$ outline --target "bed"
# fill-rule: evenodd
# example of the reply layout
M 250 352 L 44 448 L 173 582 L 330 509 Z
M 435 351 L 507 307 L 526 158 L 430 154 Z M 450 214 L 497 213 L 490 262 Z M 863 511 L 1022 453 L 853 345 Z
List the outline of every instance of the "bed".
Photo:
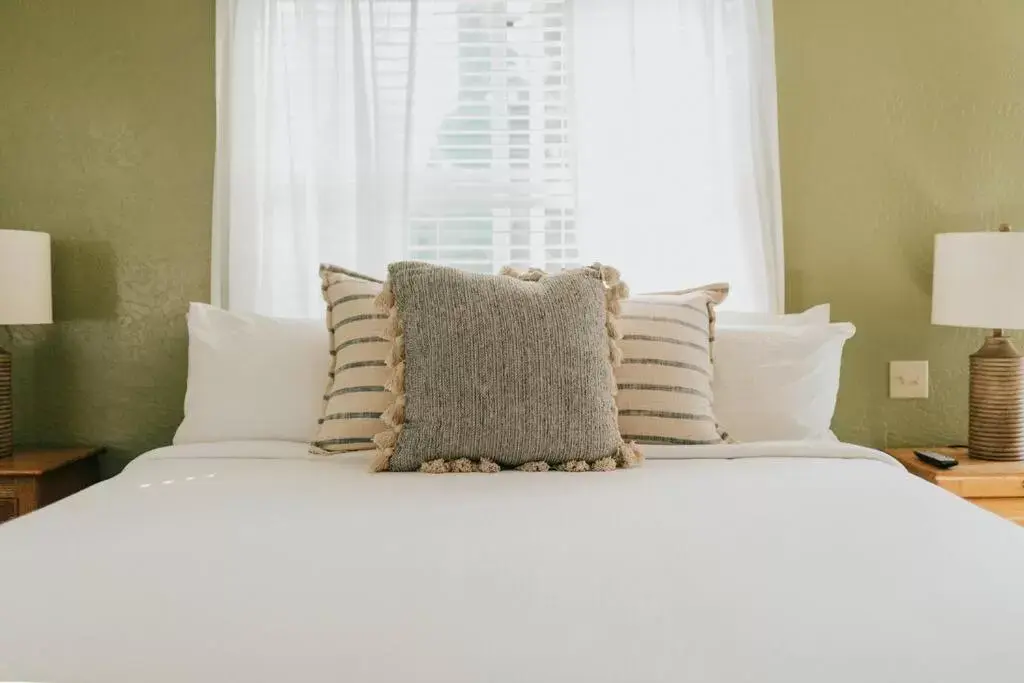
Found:
M 897 681 L 904 683 L 1018 680 L 1024 612 L 1024 533 L 1014 525 L 907 474 L 883 453 L 840 443 L 802 441 L 718 446 L 648 447 L 645 467 L 607 474 L 370 475 L 366 453 L 308 457 L 305 444 L 267 441 L 187 445 L 158 449 L 138 458 L 119 476 L 0 528 L 0 607 L 0 680 L 88 683 L 280 681 L 567 683 L 784 681 L 790 683 Z

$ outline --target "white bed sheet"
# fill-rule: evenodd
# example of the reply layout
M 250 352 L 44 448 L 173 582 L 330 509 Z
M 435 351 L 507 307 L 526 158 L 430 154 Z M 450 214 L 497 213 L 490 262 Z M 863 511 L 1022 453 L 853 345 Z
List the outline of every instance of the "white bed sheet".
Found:
M 1021 625 L 1024 621 L 1024 531 L 905 473 L 881 453 L 833 443 L 647 449 L 652 458 L 639 470 L 597 474 L 367 475 L 367 455 L 308 458 L 303 445 L 265 442 L 179 446 L 145 455 L 112 480 L 0 528 L 0 610 L 15 617 L 0 619 L 0 679 L 78 683 L 245 681 L 345 681 L 365 683 L 642 683 L 658 681 L 829 683 L 892 681 L 904 683 L 1018 679 Z

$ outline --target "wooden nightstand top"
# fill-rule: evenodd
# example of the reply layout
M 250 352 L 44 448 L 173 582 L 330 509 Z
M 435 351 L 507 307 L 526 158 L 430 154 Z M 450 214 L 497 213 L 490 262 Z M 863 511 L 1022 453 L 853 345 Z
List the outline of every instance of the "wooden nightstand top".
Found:
M 922 450 L 930 450 L 956 457 L 959 463 L 956 467 L 944 470 L 919 461 L 914 454 L 914 448 L 886 449 L 888 453 L 901 462 L 909 472 L 997 514 L 1024 526 L 1024 462 L 1011 462 L 979 460 L 968 457 L 966 449 L 959 449 L 936 447 L 921 447 Z
M 0 523 L 26 514 L 78 492 L 100 481 L 99 461 L 98 456 L 106 449 L 95 447 L 78 447 L 74 448 L 56 448 L 16 449 L 15 455 L 0 460 Z
M 0 458 L 0 478 L 9 477 L 41 476 L 46 473 L 78 461 L 101 454 L 105 449 L 101 447 L 76 447 L 78 448 L 28 449 L 17 449 L 12 457 Z
M 987 477 L 1011 475 L 1024 475 L 1024 461 L 990 461 L 970 458 L 965 448 L 920 447 L 910 448 L 887 449 L 886 451 L 902 463 L 909 471 L 933 482 L 940 478 Z M 955 457 L 960 462 L 956 467 L 944 470 L 922 462 L 914 455 L 914 450 L 928 450 Z

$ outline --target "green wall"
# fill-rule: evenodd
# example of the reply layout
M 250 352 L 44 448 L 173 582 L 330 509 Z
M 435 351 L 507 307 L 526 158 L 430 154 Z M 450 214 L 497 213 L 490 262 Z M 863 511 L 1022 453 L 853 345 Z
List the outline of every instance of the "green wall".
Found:
M 1024 223 L 1024 3 L 1019 0 L 775 0 L 783 195 L 789 307 L 795 309 L 826 301 L 832 302 L 834 319 L 854 321 L 859 332 L 847 347 L 842 388 L 835 426 L 841 438 L 878 446 L 962 442 L 966 438 L 967 358 L 983 341 L 982 331 L 935 327 L 929 323 L 933 234 L 943 232 L 992 229 L 1001 221 Z M 888 360 L 930 360 L 931 396 L 926 401 L 888 399 Z
M 15 329 L 17 438 L 21 443 L 102 443 L 113 447 L 106 469 L 114 471 L 133 454 L 168 441 L 180 417 L 185 371 L 185 331 L 182 318 L 188 300 L 205 300 L 209 290 L 209 242 L 214 135 L 213 0 L 0 0 L 0 227 L 48 230 L 55 238 L 55 326 Z M 836 428 L 842 438 L 877 445 L 960 441 L 966 432 L 966 358 L 981 342 L 982 332 L 933 327 L 928 323 L 932 234 L 993 227 L 1001 220 L 1024 222 L 1024 3 L 1019 0 L 775 0 L 788 298 L 791 310 L 830 300 L 836 318 L 855 322 L 859 333 L 848 346 Z M 899 402 L 887 398 L 887 362 L 896 359 L 932 361 L 931 399 Z
M 54 241 L 55 325 L 17 328 L 11 345 L 0 331 L 0 342 L 14 351 L 17 443 L 104 444 L 113 449 L 104 466 L 114 472 L 135 453 L 168 442 L 180 418 L 186 365 L 186 335 L 183 316 L 189 300 L 206 300 L 209 292 L 210 225 L 214 139 L 214 0 L 0 0 L 0 227 L 49 231 Z

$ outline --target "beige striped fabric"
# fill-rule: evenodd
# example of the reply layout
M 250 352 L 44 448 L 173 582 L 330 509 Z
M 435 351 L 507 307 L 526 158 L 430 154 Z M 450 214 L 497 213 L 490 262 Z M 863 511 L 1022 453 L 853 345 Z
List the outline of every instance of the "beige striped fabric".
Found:
M 313 452 L 322 454 L 336 452 L 373 449 L 372 437 L 386 427 L 380 419 L 382 413 L 393 399 L 384 386 L 390 374 L 384 362 L 390 345 L 383 335 L 388 317 L 373 304 L 382 289 L 381 281 L 335 266 L 321 265 L 322 289 L 327 308 L 327 323 L 331 338 L 331 361 L 322 415 L 316 437 L 311 446 Z
M 722 301 L 728 293 L 728 285 L 717 284 L 685 292 L 635 296 L 623 302 L 620 322 L 623 362 L 615 371 L 618 388 L 617 403 L 620 429 L 623 439 L 643 444 L 723 444 L 725 435 L 719 432 L 712 410 L 712 344 L 714 336 L 714 306 Z

